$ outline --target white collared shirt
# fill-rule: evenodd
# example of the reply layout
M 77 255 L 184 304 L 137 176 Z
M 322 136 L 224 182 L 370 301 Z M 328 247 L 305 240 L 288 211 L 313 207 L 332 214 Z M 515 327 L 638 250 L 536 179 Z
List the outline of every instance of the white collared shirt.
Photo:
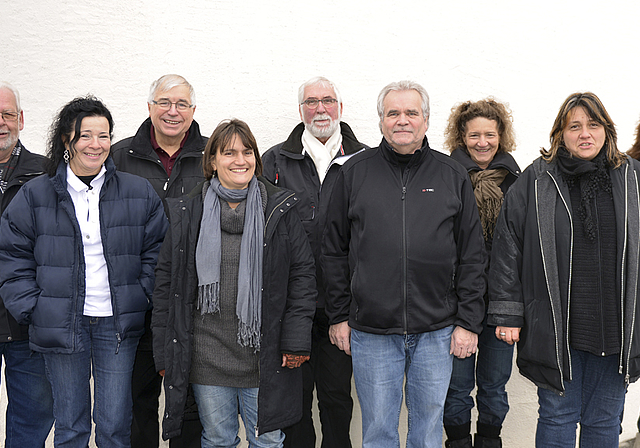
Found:
M 104 183 L 106 170 L 104 165 L 99 173 L 91 182 L 89 187 L 76 176 L 68 165 L 67 168 L 67 189 L 73 202 L 77 219 L 82 236 L 85 264 L 85 298 L 83 315 L 97 317 L 107 317 L 113 315 L 110 288 L 106 260 L 104 256 L 100 230 L 99 198 L 100 191 Z

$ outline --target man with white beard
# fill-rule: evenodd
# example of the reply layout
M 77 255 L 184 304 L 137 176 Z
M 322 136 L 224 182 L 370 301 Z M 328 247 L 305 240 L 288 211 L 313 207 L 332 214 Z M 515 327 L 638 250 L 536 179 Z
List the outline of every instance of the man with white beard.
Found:
M 53 423 L 53 401 L 50 385 L 46 377 L 44 361 L 40 353 L 30 351 L 27 325 L 19 325 L 7 310 L 0 299 L 0 355 L 4 357 L 5 365 L 5 378 L 8 402 L 6 418 L 6 447 L 30 447 L 44 448 L 45 442 Z M 27 151 L 19 139 L 20 132 L 24 127 L 24 114 L 21 108 L 19 92 L 8 83 L 0 82 L 0 213 L 4 211 L 23 184 L 44 173 L 43 166 L 45 157 Z
M 286 436 L 284 444 L 285 448 L 314 447 L 316 439 L 311 412 L 314 384 L 316 388 L 322 428 L 322 448 L 342 448 L 351 447 L 349 431 L 353 404 L 351 396 L 351 380 L 352 370 L 350 357 L 331 343 L 328 332 L 329 328 L 325 307 L 325 292 L 320 267 L 319 258 L 325 211 L 340 166 L 354 154 L 368 147 L 358 141 L 349 126 L 341 120 L 343 106 L 340 94 L 334 83 L 323 77 L 315 77 L 301 85 L 298 92 L 299 111 L 302 122 L 294 128 L 287 140 L 269 149 L 263 156 L 263 175 L 276 185 L 298 192 L 301 203 L 297 207 L 311 245 L 316 262 L 318 297 L 313 327 L 311 357 L 309 362 L 303 364 L 303 418 L 299 423 L 284 430 Z

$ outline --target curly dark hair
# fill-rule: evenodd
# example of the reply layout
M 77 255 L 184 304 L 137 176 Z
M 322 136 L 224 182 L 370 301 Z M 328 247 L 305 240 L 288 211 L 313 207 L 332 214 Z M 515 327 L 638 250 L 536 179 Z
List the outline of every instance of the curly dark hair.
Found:
M 459 148 L 468 153 L 464 139 L 466 134 L 467 123 L 475 118 L 482 117 L 496 122 L 500 139 L 498 152 L 511 152 L 515 150 L 516 146 L 515 134 L 512 122 L 512 114 L 507 105 L 497 101 L 491 97 L 474 102 L 468 101 L 456 105 L 452 108 L 445 131 L 445 140 L 444 145 L 447 150 L 451 152 Z
M 45 168 L 47 173 L 50 177 L 54 176 L 59 165 L 64 160 L 64 152 L 67 148 L 67 143 L 71 153 L 70 155 L 72 159 L 75 152 L 75 145 L 80 137 L 81 125 L 84 118 L 89 117 L 102 117 L 106 118 L 109 124 L 109 135 L 112 140 L 114 123 L 110 112 L 102 101 L 91 95 L 83 97 L 78 97 L 72 100 L 61 108 L 50 128 L 47 146 L 47 154 L 48 159 Z

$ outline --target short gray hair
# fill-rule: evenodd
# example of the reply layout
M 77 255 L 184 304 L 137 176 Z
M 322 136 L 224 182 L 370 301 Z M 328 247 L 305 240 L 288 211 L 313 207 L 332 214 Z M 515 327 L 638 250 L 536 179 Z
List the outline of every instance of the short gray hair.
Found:
M 377 109 L 381 126 L 384 116 L 384 105 L 383 103 L 386 96 L 392 91 L 402 91 L 415 90 L 420 94 L 423 117 L 427 119 L 427 126 L 430 113 L 429 98 L 427 91 L 419 84 L 413 81 L 405 80 L 403 81 L 393 82 L 384 87 L 379 94 L 377 104 Z
M 324 87 L 328 87 L 333 89 L 335 93 L 338 104 L 342 104 L 342 101 L 340 93 L 338 89 L 334 83 L 326 78 L 321 76 L 319 76 L 310 79 L 304 83 L 299 87 L 298 94 L 298 104 L 302 104 L 304 100 L 304 92 L 305 88 L 311 86 L 319 84 L 323 85 Z
M 148 103 L 151 104 L 158 92 L 165 92 L 177 86 L 185 86 L 189 88 L 190 103 L 195 106 L 196 102 L 196 98 L 194 89 L 190 83 L 182 76 L 175 74 L 168 74 L 161 77 L 152 83 L 149 92 Z
M 0 81 L 0 89 L 6 89 L 12 92 L 15 98 L 16 102 L 17 112 L 21 112 L 20 96 L 18 91 L 14 86 L 9 83 L 4 81 Z

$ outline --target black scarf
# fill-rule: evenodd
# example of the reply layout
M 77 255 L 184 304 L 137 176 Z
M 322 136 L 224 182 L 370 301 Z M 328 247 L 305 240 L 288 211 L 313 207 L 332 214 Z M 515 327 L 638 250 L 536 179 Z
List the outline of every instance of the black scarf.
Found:
M 609 165 L 606 155 L 606 150 L 602 150 L 591 160 L 585 160 L 572 156 L 566 148 L 560 147 L 557 154 L 558 166 L 563 177 L 570 190 L 576 183 L 579 187 L 581 199 L 579 209 L 580 217 L 583 223 L 585 233 L 592 242 L 596 237 L 596 231 L 593 218 L 594 210 L 594 200 L 598 190 L 602 190 L 608 193 L 612 198 L 612 184 L 609 171 Z

